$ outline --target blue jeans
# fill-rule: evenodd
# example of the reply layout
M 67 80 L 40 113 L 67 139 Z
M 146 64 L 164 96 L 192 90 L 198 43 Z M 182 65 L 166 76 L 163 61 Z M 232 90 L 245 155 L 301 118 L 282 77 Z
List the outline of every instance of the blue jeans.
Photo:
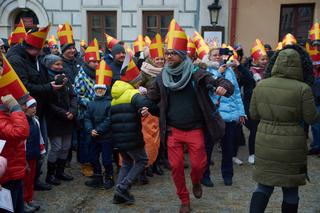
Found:
M 316 123 L 311 126 L 312 133 L 313 139 L 312 143 L 310 144 L 310 148 L 312 149 L 316 149 L 320 150 L 320 121 Z M 320 112 L 320 106 L 317 106 L 317 111 Z
M 112 158 L 113 148 L 111 143 L 107 142 L 96 142 L 92 141 L 90 149 L 91 155 L 91 163 L 93 166 L 93 170 L 94 174 L 102 174 L 102 170 L 100 162 L 100 154 L 102 154 L 102 163 L 105 169 L 105 175 L 108 176 L 113 176 Z
M 232 159 L 234 150 L 233 149 L 235 141 L 237 123 L 234 121 L 230 122 L 225 122 L 225 134 L 221 141 L 222 157 L 221 166 L 221 170 L 222 176 L 224 180 L 229 180 L 233 178 L 233 163 Z
M 2 187 L 7 189 L 10 190 L 13 204 L 14 212 L 17 213 L 24 213 L 24 202 L 23 185 L 23 181 L 21 180 L 12 180 L 2 184 Z M 2 209 L 0 209 L 0 212 L 9 212 L 9 211 Z
M 144 169 L 148 162 L 148 158 L 146 153 L 144 147 L 143 147 L 128 151 L 120 152 L 120 154 L 122 158 L 122 165 L 119 172 L 117 182 L 122 189 L 128 189 L 133 183 L 136 179 L 141 173 Z
M 284 201 L 289 204 L 297 204 L 299 203 L 298 188 L 299 187 L 292 187 L 288 188 L 286 187 L 282 187 L 283 197 L 283 201 Z M 258 183 L 257 190 L 256 188 L 255 192 L 259 192 L 263 193 L 268 196 L 269 199 L 272 193 L 273 193 L 274 187 L 275 186 L 269 186 L 262 184 Z
M 78 142 L 78 149 L 77 156 L 79 163 L 83 164 L 85 163 L 89 163 L 91 159 L 90 158 L 90 151 L 91 137 L 85 130 L 81 130 L 83 131 L 80 131 Z

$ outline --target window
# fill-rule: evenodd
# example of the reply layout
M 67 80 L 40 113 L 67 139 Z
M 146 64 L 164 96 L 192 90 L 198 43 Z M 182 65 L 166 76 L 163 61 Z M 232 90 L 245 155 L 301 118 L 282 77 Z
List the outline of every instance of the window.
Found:
M 158 33 L 164 38 L 166 36 L 170 22 L 173 17 L 173 12 L 171 11 L 150 11 L 146 12 L 143 12 L 143 35 L 148 35 L 151 39 Z
M 289 5 L 281 5 L 280 23 L 279 38 L 280 42 L 284 36 L 288 33 L 289 33 L 293 34 L 298 41 L 298 43 L 304 45 L 308 37 L 308 32 L 312 26 L 314 13 L 314 4 L 293 4 Z
M 88 12 L 87 16 L 88 18 L 88 42 L 89 42 L 95 38 L 98 40 L 100 46 L 104 46 L 105 42 L 105 38 L 104 33 L 106 33 L 116 38 L 116 31 L 117 33 L 116 26 L 117 26 L 116 19 L 116 12 L 104 11 L 95 12 L 91 11 L 93 12 Z

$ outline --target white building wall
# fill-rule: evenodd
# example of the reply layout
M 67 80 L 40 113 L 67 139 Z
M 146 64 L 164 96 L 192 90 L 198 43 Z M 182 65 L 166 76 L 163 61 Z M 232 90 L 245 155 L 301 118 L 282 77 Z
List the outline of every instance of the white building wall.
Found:
M 189 36 L 193 35 L 194 30 L 200 31 L 202 26 L 210 26 L 209 13 L 207 7 L 214 0 L 0 0 L 0 37 L 7 38 L 12 30 L 14 11 L 20 8 L 27 8 L 33 10 L 38 17 L 41 26 L 45 26 L 49 21 L 52 25 L 50 33 L 56 35 L 57 26 L 67 21 L 71 22 L 74 32 L 74 38 L 77 43 L 83 39 L 87 40 L 87 11 L 117 11 L 117 39 L 129 42 L 133 41 L 137 35 L 142 33 L 142 15 L 143 11 L 173 11 L 174 17 L 177 21 L 186 31 Z M 222 10 L 220 11 L 219 24 L 226 27 L 226 33 L 228 28 L 228 14 L 229 0 L 221 0 Z M 227 37 L 227 32 L 225 36 Z

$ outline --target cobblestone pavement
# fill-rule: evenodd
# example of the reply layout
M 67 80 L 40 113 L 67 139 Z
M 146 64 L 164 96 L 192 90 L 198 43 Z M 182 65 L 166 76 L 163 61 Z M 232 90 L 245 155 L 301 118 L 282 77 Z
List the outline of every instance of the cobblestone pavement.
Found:
M 178 199 L 175 193 L 175 189 L 168 170 L 165 170 L 165 176 L 156 176 L 149 178 L 150 182 L 148 185 L 134 185 L 131 191 L 136 199 L 135 204 L 130 206 L 124 205 L 116 205 L 112 204 L 113 190 L 108 191 L 100 189 L 94 190 L 85 186 L 84 183 L 87 179 L 81 175 L 79 165 L 75 162 L 71 164 L 72 169 L 67 169 L 76 179 L 68 183 L 64 182 L 62 185 L 54 187 L 53 190 L 46 192 L 36 192 L 35 199 L 41 202 L 42 206 L 39 212 L 72 213 L 103 213 L 107 212 L 132 213 L 165 213 L 178 212 L 180 204 Z M 191 202 L 192 212 L 197 213 L 212 213 L 216 212 L 223 213 L 235 212 L 237 213 L 248 212 L 251 195 L 257 184 L 252 179 L 252 166 L 248 165 L 247 161 L 247 147 L 240 147 L 239 154 L 240 158 L 245 162 L 243 166 L 234 165 L 235 172 L 232 186 L 224 186 L 219 167 L 221 155 L 216 149 L 213 154 L 215 164 L 211 168 L 215 186 L 212 188 L 204 188 L 203 198 L 197 201 L 191 194 Z M 300 201 L 299 212 L 308 213 L 320 212 L 320 169 L 320 158 L 312 155 L 309 159 L 309 175 L 312 182 L 300 188 Z M 281 212 L 282 193 L 280 188 L 276 188 L 269 202 L 266 212 Z M 186 169 L 187 182 L 190 190 L 191 184 L 189 175 L 190 170 Z

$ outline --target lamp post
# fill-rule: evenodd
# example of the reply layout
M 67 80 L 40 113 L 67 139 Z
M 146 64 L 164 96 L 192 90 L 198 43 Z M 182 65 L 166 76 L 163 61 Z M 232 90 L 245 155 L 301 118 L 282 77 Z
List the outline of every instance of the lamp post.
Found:
M 210 15 L 210 21 L 213 26 L 217 25 L 218 24 L 219 12 L 221 8 L 221 5 L 219 5 L 219 0 L 214 0 L 214 4 L 213 2 L 212 4 L 208 6 L 209 13 Z

